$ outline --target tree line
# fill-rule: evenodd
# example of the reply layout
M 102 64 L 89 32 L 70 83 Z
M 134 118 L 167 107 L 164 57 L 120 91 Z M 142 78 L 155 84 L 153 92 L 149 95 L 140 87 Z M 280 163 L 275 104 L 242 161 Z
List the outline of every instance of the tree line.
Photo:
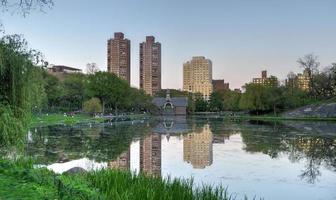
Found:
M 114 74 L 107 72 L 97 72 L 89 75 L 77 73 L 65 75 L 64 80 L 62 80 L 50 74 L 46 70 L 41 69 L 41 78 L 40 83 L 44 86 L 40 92 L 39 100 L 35 101 L 34 108 L 34 112 L 81 112 L 96 113 L 100 112 L 117 114 L 119 112 L 138 112 L 149 111 L 151 107 L 151 97 L 143 92 L 145 91 L 129 86 L 127 82 L 121 79 Z
M 242 93 L 230 90 L 215 91 L 211 94 L 209 102 L 203 99 L 200 94 L 194 94 L 178 91 L 174 91 L 179 95 L 185 96 L 189 98 L 188 111 L 191 112 L 206 112 L 235 111 L 242 111 L 257 115 L 271 113 L 275 115 L 281 112 L 302 106 L 315 103 L 329 101 L 336 101 L 336 62 L 320 70 L 320 64 L 317 57 L 313 54 L 308 54 L 301 58 L 299 58 L 297 62 L 302 69 L 308 71 L 308 85 L 306 89 L 302 89 L 296 84 L 289 84 L 290 80 L 294 81 L 297 76 L 293 72 L 289 72 L 286 84 L 266 84 L 248 83 L 243 86 L 244 93 Z
M 99 72 L 92 74 L 68 74 L 61 80 L 50 74 L 46 68 L 46 62 L 43 61 L 41 53 L 32 49 L 28 48 L 27 42 L 20 35 L 13 35 L 0 37 L 0 133 L 0 144 L 4 141 L 10 142 L 15 140 L 17 134 L 22 134 L 29 123 L 31 114 L 36 113 L 67 112 L 82 111 L 90 113 L 101 112 L 109 113 L 128 112 L 139 112 L 148 111 L 152 108 L 151 97 L 140 90 L 129 86 L 127 82 L 108 72 Z
M 288 76 L 287 83 L 276 86 L 251 83 L 247 83 L 243 88 L 246 92 L 240 93 L 228 90 L 226 91 L 216 91 L 211 94 L 210 101 L 199 100 L 201 107 L 196 111 L 247 111 L 252 114 L 257 114 L 273 113 L 274 115 L 287 110 L 314 103 L 326 101 L 336 101 L 335 97 L 336 95 L 336 64 L 334 63 L 320 71 L 320 64 L 317 57 L 311 53 L 297 60 L 300 67 L 308 72 L 307 82 L 308 84 L 306 89 L 302 89 L 298 85 L 292 84 L 288 84 L 288 80 L 292 80 L 297 76 L 291 71 Z

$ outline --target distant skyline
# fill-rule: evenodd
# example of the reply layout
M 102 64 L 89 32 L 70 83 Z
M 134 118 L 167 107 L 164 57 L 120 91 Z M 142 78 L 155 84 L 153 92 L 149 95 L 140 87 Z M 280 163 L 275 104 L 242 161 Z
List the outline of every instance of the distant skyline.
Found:
M 269 75 L 276 75 L 281 81 L 285 78 L 289 71 L 302 72 L 295 60 L 309 53 L 313 53 L 319 56 L 321 66 L 326 66 L 336 61 L 336 0 L 285 0 L 281 1 L 263 0 L 248 1 L 244 0 L 211 0 L 207 1 L 193 0 L 177 1 L 152 0 L 134 1 L 130 0 L 116 1 L 86 1 L 74 0 L 70 1 L 62 0 L 54 0 L 55 5 L 52 9 L 45 12 L 34 11 L 26 17 L 4 13 L 0 18 L 7 34 L 22 34 L 29 43 L 30 47 L 41 51 L 49 63 L 71 66 L 85 70 L 87 63 L 95 62 L 103 72 L 107 70 L 107 52 L 106 48 L 107 40 L 113 37 L 114 32 L 123 32 L 131 42 L 131 85 L 139 88 L 139 43 L 143 41 L 146 36 L 152 35 L 162 44 L 162 88 L 171 88 L 182 89 L 183 83 L 183 63 L 189 60 L 194 56 L 204 56 L 212 61 L 213 67 L 213 79 L 223 79 L 230 84 L 231 89 L 240 87 L 246 83 L 252 81 L 252 77 L 259 77 L 262 70 L 266 69 Z

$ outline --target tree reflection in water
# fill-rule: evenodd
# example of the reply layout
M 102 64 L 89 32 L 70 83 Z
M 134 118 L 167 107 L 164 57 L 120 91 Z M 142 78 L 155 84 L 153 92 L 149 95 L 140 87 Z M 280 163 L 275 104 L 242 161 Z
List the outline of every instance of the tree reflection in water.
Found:
M 209 118 L 195 119 L 193 118 L 174 121 L 165 120 L 163 121 L 146 122 L 139 124 L 102 125 L 86 126 L 54 126 L 38 128 L 33 130 L 27 145 L 26 154 L 32 156 L 37 159 L 38 163 L 45 164 L 57 162 L 62 154 L 66 155 L 70 160 L 77 159 L 85 157 L 99 161 L 109 162 L 110 167 L 122 166 L 126 169 L 129 169 L 129 151 L 130 145 L 134 139 L 139 139 L 143 141 L 154 133 L 157 135 L 174 135 L 186 137 L 191 134 L 197 134 L 197 130 L 203 130 L 206 126 L 212 139 L 211 147 L 213 143 L 224 143 L 224 140 L 229 140 L 230 136 L 234 134 L 240 134 L 244 145 L 243 150 L 247 152 L 260 152 L 269 156 L 273 159 L 283 156 L 287 156 L 292 163 L 303 162 L 306 164 L 299 177 L 306 182 L 313 184 L 317 181 L 321 175 L 321 166 L 336 172 L 336 124 L 330 123 L 316 123 L 310 122 L 303 125 L 298 122 L 293 123 L 289 122 L 284 123 L 274 122 L 250 121 L 234 122 L 221 119 L 207 119 Z M 158 145 L 154 145 L 150 155 L 154 154 L 161 157 L 161 153 L 155 149 Z M 156 157 L 155 162 L 159 167 L 161 158 Z M 195 157 L 199 157 L 202 155 L 196 155 L 198 151 L 193 151 Z M 210 149 L 209 155 L 212 155 L 212 147 Z M 151 143 L 157 143 L 159 140 Z M 158 170 L 162 168 L 156 167 Z M 212 162 L 209 161 L 210 166 Z
M 322 132 L 316 132 L 300 130 L 282 123 L 277 123 L 256 121 L 252 121 L 241 128 L 242 137 L 245 144 L 246 145 L 245 150 L 249 152 L 261 152 L 268 155 L 272 158 L 276 158 L 281 154 L 287 154 L 291 162 L 305 161 L 305 168 L 299 176 L 301 179 L 313 184 L 317 181 L 319 176 L 321 176 L 320 167 L 322 165 L 331 170 L 336 171 L 336 136 Z M 323 130 L 322 126 L 319 122 L 319 130 Z M 330 128 L 330 124 L 324 124 Z M 309 130 L 315 130 L 317 129 L 311 128 Z M 310 126 L 314 126 L 313 122 Z

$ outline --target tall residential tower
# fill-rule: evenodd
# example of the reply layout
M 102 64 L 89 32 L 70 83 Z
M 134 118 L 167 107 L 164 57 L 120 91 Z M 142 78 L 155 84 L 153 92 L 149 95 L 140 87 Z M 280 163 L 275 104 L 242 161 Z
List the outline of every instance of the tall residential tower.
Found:
M 160 90 L 161 90 L 161 45 L 159 42 L 155 42 L 155 38 L 152 36 L 147 36 L 146 38 L 146 42 L 140 43 L 140 89 L 143 89 L 147 94 L 152 95 L 153 95 Z
M 124 34 L 120 32 L 116 32 L 115 34 L 114 32 L 114 38 L 112 38 L 108 40 L 107 49 L 108 50 L 107 55 L 108 57 L 107 62 L 108 68 L 108 72 L 111 72 L 115 74 L 119 77 L 125 80 L 130 84 L 130 79 L 131 81 L 130 74 L 130 40 L 124 38 Z
M 209 100 L 211 94 L 213 90 L 212 81 L 212 64 L 211 60 L 207 59 L 206 58 L 202 56 L 197 56 L 199 57 L 193 57 L 192 60 L 187 62 L 183 64 L 183 90 L 186 91 L 194 93 L 200 93 L 202 94 L 204 99 Z

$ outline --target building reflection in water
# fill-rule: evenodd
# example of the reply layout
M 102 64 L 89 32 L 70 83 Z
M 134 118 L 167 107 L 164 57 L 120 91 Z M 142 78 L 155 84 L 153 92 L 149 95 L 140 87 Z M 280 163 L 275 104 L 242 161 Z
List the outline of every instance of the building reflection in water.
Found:
M 115 160 L 111 161 L 108 163 L 108 167 L 112 168 L 112 169 L 129 170 L 130 170 L 130 148 L 129 146 L 128 150 L 119 155 Z
M 206 167 L 211 165 L 213 161 L 213 149 L 212 147 L 213 137 L 212 133 L 208 124 L 207 124 L 203 126 L 203 127 L 192 133 L 187 134 L 183 136 L 183 158 L 185 162 L 191 163 L 192 167 L 198 169 L 202 169 Z
M 174 118 L 169 120 L 165 119 L 152 129 L 152 134 L 146 136 L 140 139 L 139 146 L 139 164 L 140 172 L 150 175 L 161 176 L 162 152 L 161 142 L 162 137 L 166 137 L 168 141 L 171 135 L 179 136 L 183 135 L 183 160 L 186 162 L 191 164 L 194 169 L 203 169 L 213 164 L 213 144 L 223 143 L 235 132 L 230 132 L 222 131 L 216 134 L 213 134 L 209 124 L 206 124 L 201 127 L 193 128 L 191 133 L 188 133 L 188 128 L 186 120 L 177 119 Z M 109 167 L 117 169 L 130 170 L 130 146 L 127 151 L 123 152 L 118 158 L 110 162 L 109 163 Z
M 150 175 L 159 176 L 161 175 L 161 135 L 156 133 L 152 133 L 154 134 L 149 135 L 144 138 L 143 137 L 140 141 L 140 172 Z

